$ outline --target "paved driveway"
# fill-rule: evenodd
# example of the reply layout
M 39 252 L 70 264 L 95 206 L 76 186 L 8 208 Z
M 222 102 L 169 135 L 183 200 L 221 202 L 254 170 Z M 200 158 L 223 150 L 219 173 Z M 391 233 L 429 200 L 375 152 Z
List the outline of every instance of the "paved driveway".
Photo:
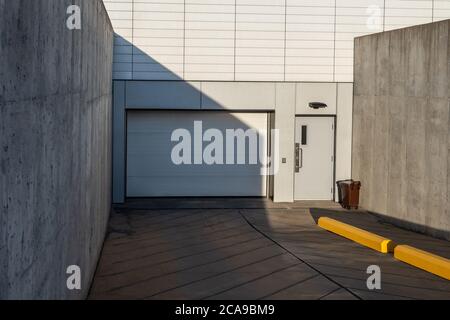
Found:
M 430 298 L 450 299 L 450 282 L 397 261 L 389 255 L 383 255 L 322 230 L 316 226 L 314 212 L 321 211 L 350 216 L 356 220 L 365 221 L 366 226 L 375 226 L 379 222 L 373 217 L 364 213 L 349 213 L 340 211 L 333 202 L 300 202 L 293 204 L 277 204 L 261 199 L 154 199 L 129 201 L 125 206 L 116 207 L 111 218 L 109 232 L 90 294 L 90 299 L 426 299 Z M 373 264 L 380 265 L 382 272 L 382 290 L 368 291 L 366 284 L 366 268 Z M 427 238 L 428 244 L 449 248 L 449 242 Z M 410 237 L 422 237 L 414 234 L 407 232 Z M 314 210 L 310 213 L 310 207 L 321 208 Z

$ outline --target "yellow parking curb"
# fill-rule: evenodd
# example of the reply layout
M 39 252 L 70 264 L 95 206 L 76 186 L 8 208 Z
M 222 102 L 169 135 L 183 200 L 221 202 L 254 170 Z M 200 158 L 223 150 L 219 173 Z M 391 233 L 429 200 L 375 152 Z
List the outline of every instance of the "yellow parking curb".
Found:
M 318 225 L 324 229 L 337 234 L 351 240 L 380 252 L 385 253 L 392 252 L 394 245 L 393 241 L 391 240 L 366 231 L 327 217 L 321 217 L 318 221 Z
M 444 278 L 450 281 L 450 260 L 430 253 L 407 245 L 397 245 L 394 250 L 394 257 L 399 260 L 424 270 Z

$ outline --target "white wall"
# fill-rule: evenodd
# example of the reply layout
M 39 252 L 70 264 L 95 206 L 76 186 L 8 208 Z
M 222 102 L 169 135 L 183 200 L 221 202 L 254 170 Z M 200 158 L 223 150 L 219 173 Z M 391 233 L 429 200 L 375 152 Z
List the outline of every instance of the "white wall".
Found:
M 296 115 L 336 115 L 337 106 L 337 83 L 298 83 L 296 86 L 296 109 L 295 111 Z M 321 109 L 313 109 L 309 107 L 309 102 L 318 102 L 325 103 L 328 107 Z
M 279 152 L 277 162 L 278 160 L 278 167 L 274 176 L 274 191 L 273 198 L 274 202 L 294 202 L 294 170 L 295 122 L 295 107 L 296 87 L 296 83 L 276 83 L 276 97 L 277 97 L 275 113 L 275 129 L 278 129 L 279 135 Z M 283 163 L 283 158 L 285 159 L 285 163 Z
M 124 200 L 125 140 L 125 109 L 171 109 L 249 111 L 275 112 L 275 128 L 279 130 L 279 153 L 277 158 L 278 170 L 274 178 L 274 202 L 291 202 L 294 198 L 294 155 L 295 117 L 302 114 L 331 115 L 336 115 L 337 119 L 336 138 L 336 180 L 351 178 L 352 115 L 353 85 L 349 83 L 328 83 L 232 82 L 208 81 L 203 82 L 167 81 L 116 81 L 114 92 L 114 124 L 114 202 L 120 203 Z M 304 107 L 309 100 L 317 100 L 328 103 L 328 108 L 311 112 Z
M 132 57 L 133 27 L 133 0 L 103 0 L 104 3 L 107 10 L 113 26 L 115 34 L 114 41 L 113 75 L 114 79 L 132 79 Z
M 114 79 L 170 80 L 275 81 L 300 81 L 353 82 L 353 38 L 357 36 L 450 18 L 450 0 L 445 0 L 104 0 L 116 32 Z

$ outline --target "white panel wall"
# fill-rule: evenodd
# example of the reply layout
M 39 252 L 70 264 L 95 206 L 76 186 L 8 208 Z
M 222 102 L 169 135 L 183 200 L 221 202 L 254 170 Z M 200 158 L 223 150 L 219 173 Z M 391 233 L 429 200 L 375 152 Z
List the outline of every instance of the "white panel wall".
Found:
M 133 0 L 133 19 L 134 23 L 133 28 L 133 78 L 151 80 L 157 79 L 166 80 L 178 80 L 183 78 L 184 68 L 184 31 L 185 7 L 184 0 L 172 0 L 168 1 L 154 0 Z
M 265 80 L 284 81 L 284 43 L 285 21 L 285 0 L 236 0 L 236 63 L 235 80 Z
M 357 36 L 450 18 L 450 0 L 104 0 L 116 33 L 114 64 L 114 79 L 170 80 L 273 81 L 353 82 L 353 39 Z
M 113 75 L 113 79 L 132 79 L 132 60 L 133 26 L 133 7 L 132 0 L 104 0 L 104 3 L 110 18 L 115 32 L 114 41 Z
M 234 80 L 234 54 L 235 12 L 235 0 L 186 0 L 186 26 L 185 43 L 186 47 L 185 64 L 185 78 L 194 80 L 198 79 L 205 80 Z
M 335 20 L 335 0 L 287 0 L 286 17 L 286 80 L 291 81 L 334 81 L 334 42 Z
M 337 111 L 336 103 L 337 101 L 337 83 L 306 83 L 302 82 L 297 84 L 296 89 L 296 109 L 295 113 L 298 115 L 335 115 Z M 319 102 L 327 104 L 327 108 L 317 109 L 311 109 L 308 104 L 312 102 Z
M 295 161 L 294 157 L 295 135 L 295 111 L 296 83 L 276 83 L 276 99 L 275 122 L 275 129 L 279 129 L 279 152 L 278 159 L 273 159 L 278 163 L 278 167 L 275 167 L 274 186 L 274 193 L 273 198 L 274 202 L 293 202 L 294 198 L 294 165 Z
M 433 8 L 433 1 L 429 0 L 428 1 L 420 0 L 386 0 L 385 19 L 385 30 L 389 30 L 396 29 L 408 26 L 427 23 L 432 22 Z
M 433 13 L 433 21 L 438 21 L 448 19 L 450 18 L 450 0 L 434 0 Z
M 349 82 L 353 81 L 353 41 L 355 37 L 377 32 L 383 31 L 383 20 L 384 0 L 336 0 L 336 14 L 335 57 L 335 66 L 334 70 L 335 76 L 334 81 L 339 82 Z

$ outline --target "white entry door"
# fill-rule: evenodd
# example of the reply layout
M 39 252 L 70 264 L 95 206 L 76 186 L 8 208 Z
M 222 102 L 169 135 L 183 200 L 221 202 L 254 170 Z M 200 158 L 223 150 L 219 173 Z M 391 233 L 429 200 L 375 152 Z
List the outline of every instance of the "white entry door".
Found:
M 334 171 L 334 117 L 296 117 L 295 157 L 295 200 L 333 200 Z

